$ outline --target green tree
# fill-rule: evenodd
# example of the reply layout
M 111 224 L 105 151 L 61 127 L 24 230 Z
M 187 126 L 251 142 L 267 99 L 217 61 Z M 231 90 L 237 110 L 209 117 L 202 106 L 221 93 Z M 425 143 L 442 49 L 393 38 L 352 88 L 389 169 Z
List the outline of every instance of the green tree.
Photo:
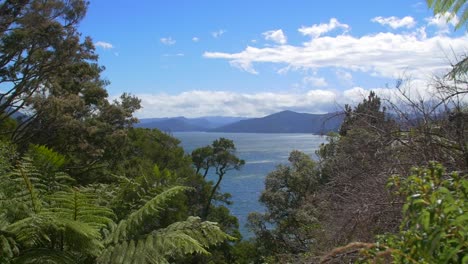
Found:
M 256 236 L 256 241 L 264 257 L 268 256 L 272 256 L 276 262 L 281 262 L 294 261 L 294 255 L 302 254 L 309 251 L 316 244 L 320 232 L 319 213 L 317 209 L 319 201 L 314 197 L 321 186 L 319 172 L 314 161 L 307 155 L 298 151 L 292 151 L 289 158 L 290 166 L 281 165 L 274 171 L 268 174 L 265 180 L 265 189 L 262 193 L 259 200 L 266 208 L 266 213 L 251 213 L 249 216 L 249 225 Z
M 92 42 L 88 37 L 84 42 L 80 42 L 80 35 L 75 28 L 85 15 L 88 2 L 79 0 L 69 1 L 53 0 L 49 1 L 25 0 L 4 0 L 0 4 L 0 84 L 7 89 L 0 96 L 0 105 L 1 121 L 23 108 L 29 98 L 42 89 L 43 85 L 51 81 L 54 75 L 70 62 L 78 60 L 94 60 L 98 57 L 92 53 Z
M 203 213 L 203 217 L 206 218 L 209 213 L 213 199 L 223 178 L 228 171 L 233 170 L 240 170 L 245 163 L 245 161 L 238 158 L 235 154 L 236 149 L 233 141 L 225 138 L 221 138 L 214 141 L 211 146 L 212 148 L 212 155 L 210 159 L 211 166 L 214 167 L 216 175 L 218 176 L 216 183 L 212 189 L 205 206 Z M 206 172 L 209 168 L 208 166 Z

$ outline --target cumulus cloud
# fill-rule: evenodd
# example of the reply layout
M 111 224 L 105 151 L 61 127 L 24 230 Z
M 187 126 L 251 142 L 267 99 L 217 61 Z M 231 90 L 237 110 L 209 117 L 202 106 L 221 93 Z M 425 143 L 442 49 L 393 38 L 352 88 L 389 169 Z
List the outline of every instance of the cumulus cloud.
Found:
M 447 12 L 443 14 L 438 14 L 432 17 L 428 18 L 426 18 L 427 23 L 428 21 L 428 26 L 433 26 L 437 28 L 438 30 L 438 34 L 447 34 L 450 32 L 449 27 L 449 25 L 454 26 L 458 23 L 459 20 L 457 16 L 452 14 L 448 12 Z
M 310 36 L 314 38 L 317 38 L 324 34 L 334 30 L 337 29 L 341 29 L 345 32 L 347 32 L 351 29 L 349 25 L 340 23 L 336 18 L 331 18 L 328 24 L 323 23 L 319 24 L 315 24 L 309 27 L 302 26 L 302 27 L 298 29 L 299 32 L 306 36 Z
M 111 49 L 115 47 L 110 43 L 102 41 L 97 41 L 97 42 L 93 44 L 97 47 L 99 47 L 105 49 Z
M 269 40 L 279 44 L 286 44 L 287 42 L 287 37 L 286 37 L 281 29 L 277 29 L 279 30 L 272 30 L 265 32 L 262 34 L 266 40 Z
M 360 71 L 374 76 L 390 78 L 398 78 L 404 73 L 415 78 L 426 78 L 432 74 L 443 72 L 447 69 L 448 63 L 447 52 L 458 54 L 466 54 L 468 39 L 468 35 L 453 37 L 441 35 L 428 36 L 419 29 L 409 32 L 400 33 L 384 32 L 359 36 L 346 35 L 330 36 L 321 36 L 335 28 L 349 29 L 348 25 L 340 23 L 335 19 L 331 19 L 329 24 L 318 24 L 308 28 L 303 27 L 299 29 L 304 35 L 313 36 L 310 40 L 300 45 L 280 45 L 273 47 L 267 47 L 259 48 L 248 46 L 243 50 L 236 53 L 214 52 L 205 52 L 203 56 L 207 58 L 226 59 L 233 66 L 254 74 L 258 74 L 254 67 L 254 63 L 273 63 L 283 65 L 288 69 L 302 70 L 307 69 L 334 68 L 349 71 Z
M 384 25 L 390 26 L 391 28 L 396 29 L 403 27 L 407 28 L 411 28 L 415 26 L 416 22 L 414 18 L 410 16 L 406 16 L 402 18 L 394 17 L 396 16 L 386 17 L 379 16 L 374 18 L 370 21 L 375 22 Z
M 171 38 L 173 37 L 162 37 L 164 38 L 160 38 L 160 42 L 165 45 L 169 45 L 167 46 L 174 45 L 176 42 L 177 41 Z
M 396 103 L 404 99 L 397 89 L 385 87 L 375 87 L 371 89 L 363 87 L 355 86 L 343 91 L 335 89 L 323 89 L 315 88 L 300 92 L 272 92 L 242 93 L 227 91 L 214 91 L 198 90 L 188 91 L 177 94 L 136 94 L 142 101 L 143 108 L 136 113 L 139 118 L 160 117 L 167 117 L 184 116 L 189 117 L 212 116 L 234 116 L 259 117 L 285 110 L 310 113 L 325 113 L 337 111 L 341 111 L 344 104 L 356 105 L 366 98 L 371 90 L 385 100 L 390 100 Z M 424 82 L 418 81 L 411 81 L 401 86 L 406 95 L 418 101 L 422 99 L 427 101 L 435 97 L 435 89 Z
M 333 91 L 319 90 L 311 90 L 304 93 L 274 93 L 270 92 L 250 93 L 239 93 L 224 91 L 203 91 L 195 90 L 174 95 L 164 94 L 136 94 L 142 101 L 143 108 L 136 115 L 141 118 L 150 117 L 168 117 L 181 116 L 194 117 L 215 115 L 257 117 L 263 116 L 287 109 L 301 112 L 322 113 L 334 111 L 336 107 L 335 102 L 336 95 Z
M 192 40 L 194 42 L 198 42 L 201 40 L 197 37 L 193 37 Z
M 225 32 L 226 34 L 226 30 L 221 29 L 219 30 L 218 30 L 214 32 L 211 33 L 214 38 L 218 38 L 221 37 Z

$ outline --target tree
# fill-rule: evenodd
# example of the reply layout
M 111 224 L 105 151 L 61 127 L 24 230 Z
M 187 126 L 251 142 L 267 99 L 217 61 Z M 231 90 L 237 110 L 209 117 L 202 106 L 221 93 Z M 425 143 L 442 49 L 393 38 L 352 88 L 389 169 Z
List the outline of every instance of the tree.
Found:
M 198 148 L 192 151 L 191 155 L 192 159 L 192 161 L 196 169 L 196 173 L 199 174 L 202 169 L 204 170 L 203 177 L 205 179 L 213 162 L 212 158 L 213 156 L 213 150 L 212 146 L 206 146 L 204 147 Z
M 189 187 L 177 186 L 154 193 L 150 189 L 140 188 L 147 190 L 146 195 L 141 195 L 142 201 L 125 213 L 117 224 L 113 221 L 116 217 L 113 211 L 103 203 L 93 186 L 71 186 L 71 182 L 58 177 L 52 178 L 43 172 L 52 172 L 61 162 L 60 155 L 45 147 L 33 146 L 31 157 L 47 164 L 37 169 L 29 157 L 23 157 L 14 168 L 8 155 L 9 146 L 0 142 L 0 230 L 0 258 L 1 262 L 29 263 L 167 263 L 193 253 L 208 254 L 209 247 L 233 238 L 223 232 L 216 223 L 203 221 L 197 217 L 188 217 L 183 221 L 161 222 L 164 215 L 174 209 L 171 202 L 183 193 L 189 191 Z M 120 199 L 120 197 L 110 194 L 105 194 L 111 199 Z M 110 191 L 114 193 L 119 189 L 115 187 Z M 57 188 L 50 188 L 49 184 Z
M 0 83 L 7 90 L 0 94 L 0 104 L 1 122 L 27 105 L 27 100 L 38 91 L 42 90 L 45 85 L 51 82 L 54 75 L 63 70 L 63 66 L 78 60 L 94 60 L 98 57 L 92 53 L 93 46 L 90 39 L 86 38 L 84 42 L 80 43 L 80 36 L 76 29 L 77 25 L 84 17 L 87 7 L 87 2 L 82 0 L 65 1 L 59 0 L 45 1 L 29 0 L 4 0 L 0 5 Z
M 233 141 L 225 138 L 221 138 L 214 141 L 211 146 L 212 150 L 212 155 L 208 159 L 211 166 L 215 168 L 215 172 L 218 177 L 216 183 L 212 189 L 207 201 L 205 208 L 202 215 L 205 219 L 208 216 L 212 201 L 224 176 L 228 171 L 233 170 L 240 170 L 245 163 L 245 161 L 238 158 L 235 154 L 236 149 Z M 209 169 L 209 165 L 205 171 L 205 175 Z
M 318 210 L 320 201 L 315 198 L 316 195 L 321 186 L 319 172 L 314 161 L 307 155 L 298 151 L 291 151 L 289 158 L 290 166 L 279 165 L 275 171 L 268 174 L 265 180 L 265 189 L 262 193 L 259 200 L 266 208 L 266 213 L 251 213 L 249 216 L 249 226 L 256 235 L 256 242 L 259 246 L 264 257 L 268 256 L 272 256 L 275 262 L 281 262 L 296 261 L 294 255 L 298 255 L 309 251 L 316 246 L 320 232 L 320 224 L 318 220 L 319 214 Z

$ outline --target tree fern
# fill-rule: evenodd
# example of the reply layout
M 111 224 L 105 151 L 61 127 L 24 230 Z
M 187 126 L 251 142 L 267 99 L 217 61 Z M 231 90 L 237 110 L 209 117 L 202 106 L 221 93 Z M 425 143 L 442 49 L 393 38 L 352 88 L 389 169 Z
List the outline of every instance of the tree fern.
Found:
M 99 255 L 103 247 L 103 229 L 113 223 L 114 213 L 109 209 L 95 204 L 95 199 L 91 194 L 81 193 L 78 188 L 73 189 L 69 187 L 67 191 L 61 191 L 51 194 L 44 185 L 41 175 L 32 164 L 28 158 L 24 158 L 10 174 L 1 176 L 5 181 L 1 193 L 4 198 L 6 193 L 11 197 L 9 205 L 15 205 L 25 212 L 16 215 L 16 217 L 5 217 L 5 212 L 1 215 L 6 223 L 0 227 L 2 231 L 0 237 L 2 248 L 2 256 L 6 254 L 10 257 L 17 256 L 14 261 L 28 263 L 64 263 L 74 255 L 75 260 L 69 263 L 75 263 L 80 258 L 85 257 L 94 258 Z M 23 251 L 9 253 L 11 249 L 15 249 L 16 242 Z M 8 244 L 1 237 L 6 238 L 5 234 L 11 234 L 10 238 L 14 238 L 13 244 L 11 240 L 6 240 Z M 40 254 L 44 248 L 50 250 L 51 254 Z M 34 258 L 38 253 L 41 258 Z M 5 209 L 6 202 L 1 205 Z
M 138 234 L 147 219 L 151 218 L 156 219 L 163 210 L 170 200 L 179 194 L 185 191 L 190 189 L 189 187 L 177 186 L 167 190 L 150 200 L 138 210 L 130 214 L 127 218 L 120 221 L 115 229 L 112 234 L 111 241 L 115 243 L 132 238 Z
M 49 193 L 57 191 L 61 191 L 67 189 L 71 185 L 75 183 L 75 180 L 67 174 L 62 171 L 63 167 L 66 162 L 66 158 L 62 155 L 55 151 L 45 146 L 39 145 L 31 145 L 25 157 L 32 163 L 40 175 L 39 179 Z
M 47 210 L 53 212 L 57 217 L 85 223 L 97 229 L 100 229 L 110 225 L 113 221 L 114 214 L 112 210 L 108 208 L 96 205 L 94 195 L 87 193 L 83 193 L 75 188 L 67 192 L 58 192 L 52 195 L 50 199 L 51 201 L 51 208 Z
M 107 240 L 107 246 L 98 260 L 99 263 L 169 263 L 170 259 L 175 258 L 194 253 L 208 254 L 207 248 L 210 246 L 232 238 L 220 230 L 216 223 L 210 222 L 203 222 L 197 217 L 190 217 L 185 221 L 175 223 L 165 228 L 155 230 L 148 233 L 143 233 L 143 227 L 148 219 L 156 219 L 171 200 L 179 194 L 189 189 L 188 187 L 177 186 L 169 189 L 158 195 L 149 201 L 139 209 L 131 214 L 125 219 L 120 221 Z

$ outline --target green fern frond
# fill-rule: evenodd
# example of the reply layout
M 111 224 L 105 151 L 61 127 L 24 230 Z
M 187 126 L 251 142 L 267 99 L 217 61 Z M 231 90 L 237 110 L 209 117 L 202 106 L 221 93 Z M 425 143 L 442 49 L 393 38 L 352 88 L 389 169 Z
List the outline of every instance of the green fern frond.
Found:
M 8 231 L 15 234 L 16 240 L 25 248 L 58 247 L 65 249 L 71 252 L 75 251 L 93 256 L 97 256 L 103 248 L 102 239 L 99 230 L 92 226 L 78 221 L 61 218 L 49 212 L 45 212 L 21 220 L 14 223 L 7 227 Z
M 21 256 L 14 259 L 14 263 L 21 264 L 73 264 L 77 263 L 73 255 L 65 251 L 53 250 L 49 248 L 37 248 L 25 251 Z
M 25 156 L 26 160 L 27 158 L 37 170 L 39 172 L 40 176 L 41 183 L 45 186 L 48 193 L 65 190 L 71 185 L 75 183 L 76 181 L 66 173 L 62 172 L 62 168 L 66 162 L 66 157 L 45 146 L 31 145 L 29 148 L 29 150 Z
M 202 222 L 200 218 L 191 216 L 185 221 L 177 222 L 163 229 L 157 231 L 153 233 L 155 240 L 155 244 L 159 251 L 158 254 L 167 254 L 173 257 L 186 255 L 187 254 L 196 253 L 207 254 L 206 248 L 210 246 L 219 244 L 227 240 L 235 240 L 235 238 L 230 236 L 223 232 L 215 222 L 206 221 Z M 186 238 L 190 238 L 196 241 L 196 245 L 189 240 Z
M 19 249 L 17 244 L 14 238 L 14 234 L 11 233 L 4 230 L 0 230 L 0 263 L 3 263 L 10 259 L 19 254 Z
M 10 193 L 13 201 L 19 203 L 23 203 L 27 205 L 32 212 L 37 213 L 41 211 L 42 205 L 42 201 L 39 197 L 40 193 L 45 192 L 46 186 L 41 183 L 40 176 L 36 169 L 32 164 L 31 160 L 25 157 L 10 174 L 3 178 L 10 183 L 5 191 Z
M 27 156 L 33 160 L 34 160 L 34 165 L 42 170 L 47 171 L 55 172 L 60 171 L 65 164 L 66 160 L 65 156 L 60 154 L 57 152 L 43 145 L 35 145 L 33 144 L 29 146 L 29 150 Z
M 94 195 L 87 193 L 83 193 L 76 189 L 72 189 L 67 192 L 57 192 L 50 197 L 51 205 L 49 211 L 54 212 L 54 214 L 61 218 L 82 222 L 94 227 L 99 230 L 108 226 L 112 223 L 115 216 L 112 210 L 110 209 L 96 204 Z
M 177 186 L 169 189 L 156 196 L 139 209 L 131 214 L 125 219 L 119 222 L 112 234 L 111 240 L 115 245 L 121 241 L 126 240 L 134 236 L 138 235 L 138 230 L 140 230 L 144 223 L 146 219 L 151 218 L 157 218 L 159 214 L 163 211 L 170 200 L 174 197 L 187 190 L 192 188 L 181 186 Z
M 457 29 L 461 28 L 462 26 L 466 26 L 467 21 L 468 17 L 468 6 L 466 0 L 426 0 L 429 8 L 433 8 L 434 14 L 445 14 L 447 11 L 451 15 L 446 19 L 451 19 L 458 15 L 458 21 L 455 27 Z
M 167 259 L 174 259 L 182 257 L 189 254 L 209 254 L 208 249 L 210 246 L 218 244 L 227 240 L 233 240 L 236 239 L 224 233 L 215 222 L 202 222 L 199 217 L 190 217 L 185 221 L 177 222 L 163 229 L 157 230 L 142 238 L 137 240 L 124 241 L 106 248 L 97 262 L 101 263 L 169 263 Z

